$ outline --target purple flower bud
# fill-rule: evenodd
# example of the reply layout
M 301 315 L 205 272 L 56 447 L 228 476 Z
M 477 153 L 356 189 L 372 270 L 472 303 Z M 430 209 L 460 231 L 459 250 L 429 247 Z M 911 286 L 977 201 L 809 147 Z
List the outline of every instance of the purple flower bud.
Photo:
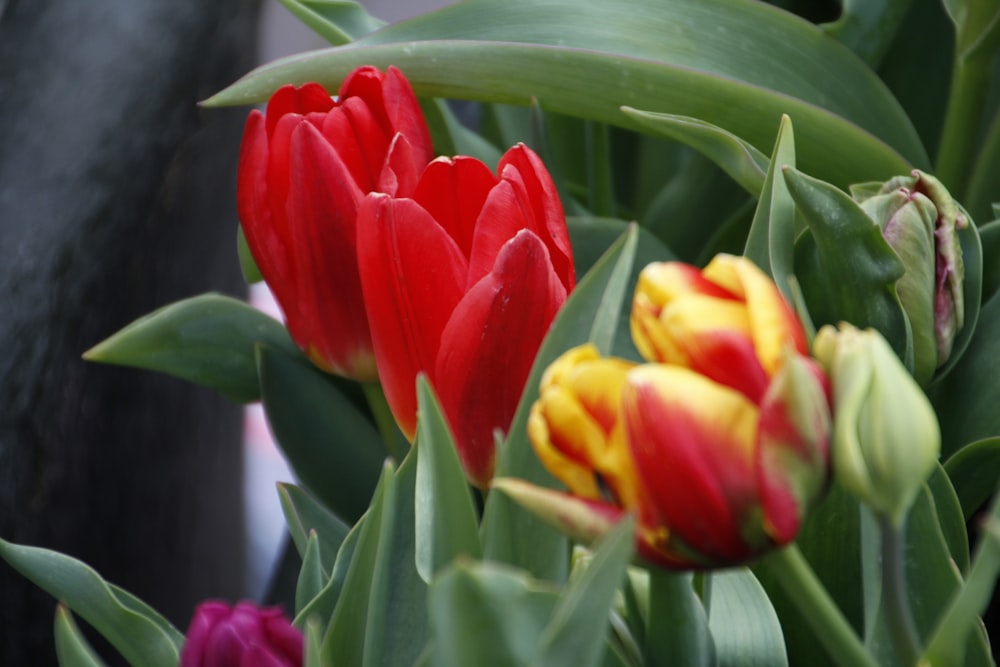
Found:
M 279 608 L 260 608 L 248 602 L 239 602 L 233 608 L 221 601 L 205 601 L 197 608 L 190 624 L 180 658 L 180 667 L 300 667 L 303 663 L 303 636 L 283 615 Z

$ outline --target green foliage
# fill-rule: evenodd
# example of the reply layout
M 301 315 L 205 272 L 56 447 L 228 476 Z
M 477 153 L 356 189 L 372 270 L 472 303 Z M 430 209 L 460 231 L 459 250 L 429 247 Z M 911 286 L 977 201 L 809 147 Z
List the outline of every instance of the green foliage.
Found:
M 250 402 L 260 398 L 254 349 L 257 344 L 265 344 L 293 356 L 301 356 L 284 327 L 276 321 L 241 301 L 215 294 L 205 294 L 166 306 L 134 322 L 84 354 L 87 360 L 159 371 L 218 391 L 233 401 Z
M 0 557 L 16 570 L 81 616 L 108 640 L 111 645 L 134 667 L 176 667 L 184 637 L 165 618 L 134 596 L 102 579 L 93 569 L 78 560 L 50 550 L 13 544 L 0 539 Z

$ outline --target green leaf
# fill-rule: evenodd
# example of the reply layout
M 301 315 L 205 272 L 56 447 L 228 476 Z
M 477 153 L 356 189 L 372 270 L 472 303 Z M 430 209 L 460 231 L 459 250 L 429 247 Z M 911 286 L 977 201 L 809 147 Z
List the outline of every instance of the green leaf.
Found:
M 962 505 L 946 470 L 939 463 L 926 482 L 937 516 L 939 526 L 950 556 L 955 565 L 964 576 L 969 567 L 969 542 Z
M 837 21 L 821 26 L 826 32 L 849 48 L 873 68 L 878 66 L 886 52 L 891 45 L 913 0 L 841 0 L 841 14 Z
M 375 586 L 385 585 L 382 571 L 386 564 L 384 550 L 391 549 L 391 538 L 395 516 L 395 481 L 391 464 L 386 462 L 373 499 L 360 530 L 356 546 L 346 573 L 341 592 L 322 646 L 322 655 L 324 662 L 335 665 L 370 665 L 369 647 L 384 637 L 385 626 L 371 613 L 382 608 L 381 591 L 374 591 Z
M 384 26 L 386 23 L 368 14 L 359 3 L 346 0 L 279 0 L 285 7 L 310 28 L 333 45 L 341 45 L 364 36 Z
M 944 466 L 958 496 L 965 521 L 970 520 L 985 504 L 996 490 L 997 482 L 1000 478 L 1000 437 L 993 437 L 977 441 L 964 446 L 948 459 Z
M 756 197 L 762 191 L 769 164 L 769 158 L 755 147 L 727 130 L 697 118 L 670 114 L 642 111 L 623 106 L 622 111 L 647 131 L 684 143 L 710 159 L 750 194 Z
M 386 28 L 346 47 L 292 56 L 259 68 L 206 102 L 213 105 L 255 103 L 267 98 L 278 83 L 315 80 L 334 87 L 350 70 L 362 64 L 399 65 L 420 95 L 529 105 L 536 98 L 543 109 L 633 128 L 638 125 L 619 110 L 621 106 L 699 118 L 741 137 L 760 149 L 771 145 L 774 122 L 786 112 L 800 128 L 800 164 L 806 170 L 840 185 L 866 180 L 882 180 L 915 166 L 926 169 L 929 162 L 911 123 L 881 81 L 850 52 L 813 25 L 766 4 L 732 0 L 548 0 L 510 0 L 506 2 L 466 2 Z
M 254 351 L 255 344 L 266 344 L 293 356 L 300 354 L 284 327 L 273 319 L 243 302 L 216 294 L 206 294 L 171 304 L 139 319 L 85 353 L 84 358 L 90 361 L 129 366 L 162 372 L 216 390 L 235 402 L 253 402 L 260 397 Z
M 322 565 L 320 547 L 316 532 L 311 530 L 303 558 L 302 564 L 297 582 L 295 596 L 295 608 L 296 614 L 300 613 L 314 598 L 318 596 L 329 581 L 329 577 Z
M 536 653 L 543 632 L 556 607 L 558 598 L 554 590 L 529 578 L 525 573 L 490 562 L 477 562 L 460 559 L 436 577 L 429 589 L 428 608 L 436 658 L 431 663 L 440 667 L 522 667 L 529 664 Z
M 927 642 L 924 656 L 928 664 L 943 665 L 958 661 L 966 649 L 970 638 L 974 647 L 986 646 L 986 639 L 980 630 L 982 626 L 978 616 L 986 610 L 995 592 L 1000 565 L 1000 495 L 997 495 L 987 518 L 983 523 L 983 534 L 968 578 L 960 592 L 952 597 L 939 623 Z M 986 660 L 980 659 L 980 664 L 991 664 L 987 653 Z M 981 657 L 982 653 L 980 649 L 974 656 Z
M 928 393 L 938 417 L 942 435 L 942 458 L 946 460 L 964 446 L 971 442 L 996 436 L 1000 431 L 1000 385 L 996 380 L 996 359 L 1000 358 L 1000 293 L 996 293 L 982 308 L 978 323 L 966 350 L 953 369 L 929 388 Z
M 437 153 L 447 155 L 466 155 L 475 157 L 493 168 L 499 161 L 502 152 L 486 139 L 466 127 L 457 119 L 446 101 L 423 99 L 420 103 L 432 137 L 434 147 Z
M 380 610 L 371 611 L 369 623 L 376 622 L 384 627 L 380 650 L 381 662 L 376 652 L 370 657 L 366 648 L 366 664 L 393 665 L 413 665 L 426 648 L 430 634 L 427 616 L 427 584 L 418 573 L 416 564 L 417 488 L 418 448 L 412 448 L 396 472 L 395 518 L 390 550 L 386 551 L 386 564 L 381 574 L 385 581 L 381 588 L 385 601 Z M 372 641 L 379 641 L 377 634 Z
M 322 629 L 319 622 L 312 617 L 305 625 L 304 634 L 304 667 L 329 667 L 323 663 L 321 655 Z
M 711 574 L 709 625 L 716 649 L 719 667 L 782 667 L 788 665 L 781 624 L 768 596 L 754 575 L 747 569 L 738 569 Z
M 417 451 L 415 515 L 416 521 L 416 568 L 423 580 L 429 582 L 435 573 L 460 555 L 478 559 L 481 553 L 476 512 L 468 484 L 448 425 L 434 392 L 425 376 L 421 374 L 417 380 L 418 413 L 416 446 Z
M 316 533 L 323 572 L 330 573 L 333 569 L 337 555 L 350 529 L 343 521 L 318 502 L 309 494 L 293 484 L 278 483 L 279 499 L 287 527 L 300 557 L 305 558 L 311 533 Z
M 56 653 L 60 667 L 104 667 L 105 663 L 100 658 L 85 639 L 74 621 L 71 613 L 65 606 L 60 604 L 57 608 L 54 629 L 54 637 Z
M 325 587 L 297 613 L 293 623 L 302 630 L 311 621 L 319 622 L 325 629 L 327 627 L 341 594 L 346 577 L 356 549 L 359 537 L 365 523 L 363 516 L 346 536 L 336 554 L 336 559 Z
M 571 581 L 562 594 L 553 616 L 542 636 L 540 651 L 531 664 L 540 667 L 598 667 L 604 658 L 610 609 L 623 581 L 627 567 L 632 557 L 635 530 L 634 521 L 629 518 L 622 521 L 602 538 L 589 564 L 581 576 Z
M 982 250 L 984 258 L 990 258 L 989 262 L 984 262 L 983 271 L 982 301 L 986 302 L 1000 290 L 1000 261 L 996 261 L 1000 256 L 1000 218 L 979 227 Z
M 628 229 L 629 222 L 614 218 L 605 218 L 593 216 L 571 216 L 566 218 L 569 232 L 577 276 L 584 276 L 604 254 Z
M 878 226 L 846 193 L 829 184 L 789 167 L 784 172 L 789 191 L 810 232 L 800 238 L 796 245 L 795 273 L 801 285 L 810 314 L 816 325 L 849 322 L 860 328 L 872 327 L 881 332 L 907 366 L 912 368 L 912 344 L 908 321 L 896 295 L 895 284 L 905 271 L 903 264 L 885 240 Z
M 782 173 L 785 168 L 795 166 L 795 145 L 792 124 L 788 116 L 783 115 L 777 137 L 743 254 L 750 259 L 772 277 L 785 298 L 790 304 L 794 298 L 789 282 L 794 272 L 795 220 L 795 204 L 790 195 Z
M 60 600 L 94 627 L 133 667 L 176 667 L 184 637 L 162 616 L 136 598 L 108 584 L 90 567 L 78 560 L 50 550 L 13 544 L 0 539 L 0 556 L 12 567 L 41 588 Z
M 252 255 L 245 235 L 241 226 L 237 226 L 237 251 L 241 272 L 246 283 L 250 285 L 263 281 L 263 277 Z
M 692 586 L 692 575 L 673 572 L 654 567 L 650 569 L 650 613 L 646 636 L 645 652 L 647 663 L 654 666 L 689 667 L 708 667 L 716 664 L 715 649 L 704 606 Z
M 292 357 L 275 348 L 260 345 L 256 351 L 262 401 L 273 435 L 298 477 L 311 492 L 336 514 L 351 524 L 367 509 L 385 454 L 380 437 L 371 423 L 342 392 L 333 379 L 300 357 Z

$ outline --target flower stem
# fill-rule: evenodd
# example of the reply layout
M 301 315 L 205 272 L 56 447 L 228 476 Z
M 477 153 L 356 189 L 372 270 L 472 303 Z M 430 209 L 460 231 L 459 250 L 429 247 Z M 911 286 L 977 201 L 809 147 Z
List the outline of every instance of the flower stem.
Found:
M 396 424 L 380 384 L 376 383 L 362 383 L 363 392 L 374 417 L 376 426 L 380 434 L 388 456 L 394 459 L 397 464 L 401 463 L 407 454 L 408 446 L 405 439 Z
M 877 667 L 877 663 L 861 642 L 854 630 L 830 597 L 828 593 L 797 546 L 793 544 L 761 560 L 760 565 L 768 570 L 801 613 L 803 618 L 811 627 L 817 639 L 826 649 L 828 653 L 840 667 Z
M 902 664 L 907 665 L 915 665 L 921 653 L 921 644 L 909 606 L 905 568 L 905 520 L 897 527 L 888 519 L 883 517 L 880 522 L 882 545 L 882 579 L 886 618 L 891 639 Z
M 714 648 L 704 607 L 692 587 L 692 575 L 667 571 L 653 566 L 649 571 L 649 619 L 646 631 L 646 664 L 652 667 L 705 667 L 714 663 Z

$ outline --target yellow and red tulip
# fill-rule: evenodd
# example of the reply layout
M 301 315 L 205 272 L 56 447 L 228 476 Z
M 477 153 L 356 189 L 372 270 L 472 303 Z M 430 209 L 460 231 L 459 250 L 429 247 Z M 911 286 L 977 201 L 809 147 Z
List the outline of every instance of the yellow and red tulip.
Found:
M 795 538 L 806 512 L 824 490 L 828 475 L 829 385 L 818 364 L 805 354 L 805 333 L 771 281 L 746 259 L 720 256 L 703 271 L 681 264 L 658 264 L 644 269 L 636 294 L 632 325 L 638 349 L 656 361 L 642 365 L 600 356 L 590 345 L 568 351 L 548 368 L 529 420 L 529 435 L 541 461 L 568 488 L 573 499 L 546 491 L 533 494 L 531 504 L 573 532 L 572 524 L 607 526 L 616 513 L 635 513 L 639 551 L 647 559 L 672 568 L 699 568 L 738 565 Z M 594 520 L 583 521 L 587 511 L 596 512 Z M 526 495 L 516 484 L 511 495 Z
M 393 67 L 384 73 L 372 67 L 360 67 L 345 80 L 335 100 L 318 84 L 310 83 L 298 88 L 288 85 L 273 93 L 265 112 L 252 111 L 245 125 L 238 172 L 238 212 L 250 251 L 283 312 L 290 334 L 301 348 L 320 368 L 363 381 L 376 380 L 376 370 L 357 266 L 355 246 L 357 210 L 366 193 L 377 191 L 403 196 L 410 195 L 422 170 L 433 158 L 430 135 L 415 96 L 404 76 Z
M 388 403 L 403 432 L 413 439 L 416 422 L 416 376 L 422 372 L 428 375 L 450 424 L 466 474 L 473 483 L 484 487 L 493 475 L 495 430 L 507 431 L 538 349 L 555 315 L 576 283 L 564 214 L 554 185 L 539 157 L 522 144 L 509 150 L 501 159 L 496 175 L 483 163 L 471 157 L 439 158 L 426 167 L 410 198 L 371 194 L 360 208 L 357 245 L 363 289 L 380 377 Z

